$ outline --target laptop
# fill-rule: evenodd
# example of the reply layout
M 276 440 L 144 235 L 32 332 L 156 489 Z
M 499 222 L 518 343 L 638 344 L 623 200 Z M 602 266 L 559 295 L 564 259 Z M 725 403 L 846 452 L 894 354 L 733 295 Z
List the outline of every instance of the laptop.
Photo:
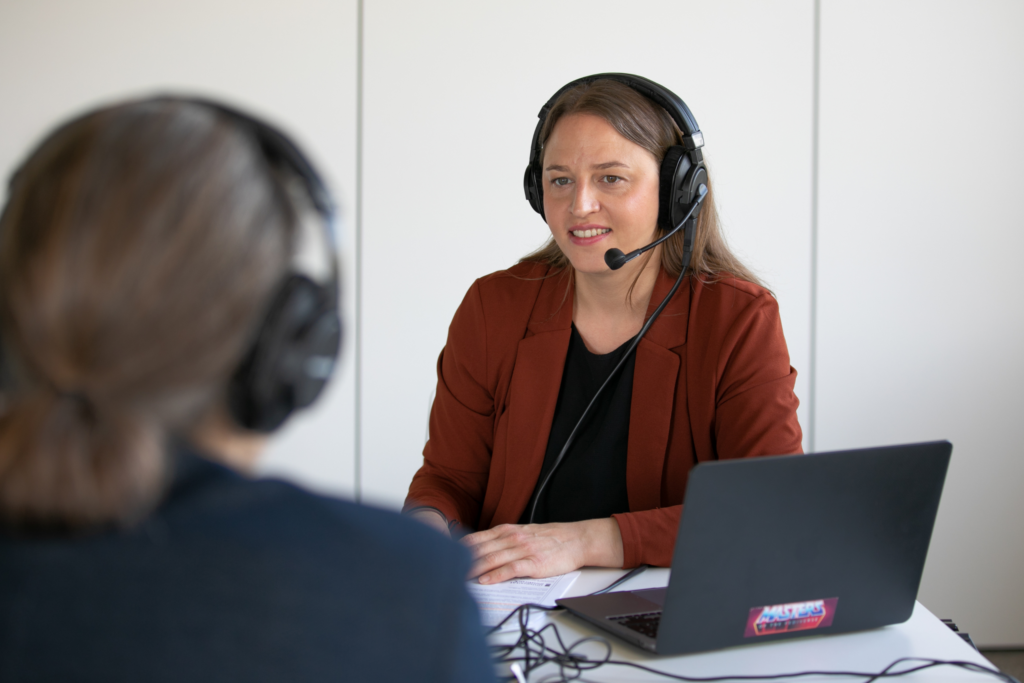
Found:
M 660 654 L 679 654 L 813 635 L 857 631 L 907 621 L 913 610 L 953 445 L 944 441 L 827 453 L 753 458 L 700 464 L 690 473 L 668 587 L 561 599 L 556 604 L 588 622 L 646 650 Z

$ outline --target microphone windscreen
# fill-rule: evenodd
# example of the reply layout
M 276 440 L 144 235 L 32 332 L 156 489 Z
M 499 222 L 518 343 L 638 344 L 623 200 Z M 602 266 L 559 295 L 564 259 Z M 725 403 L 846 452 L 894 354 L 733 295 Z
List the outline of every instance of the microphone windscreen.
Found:
M 613 248 L 606 251 L 604 257 L 605 262 L 611 270 L 616 270 L 622 267 L 627 260 L 626 260 L 622 251 L 617 248 Z

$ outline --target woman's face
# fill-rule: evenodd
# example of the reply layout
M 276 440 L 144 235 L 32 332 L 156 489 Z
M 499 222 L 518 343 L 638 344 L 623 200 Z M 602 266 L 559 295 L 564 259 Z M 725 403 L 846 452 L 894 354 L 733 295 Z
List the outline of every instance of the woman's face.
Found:
M 608 273 L 609 269 L 604 260 L 604 253 L 615 246 L 626 253 L 655 240 L 659 198 L 659 164 L 651 153 L 623 137 L 603 117 L 587 114 L 575 114 L 559 119 L 547 141 L 542 162 L 543 199 L 546 219 L 555 241 L 577 271 L 588 273 Z

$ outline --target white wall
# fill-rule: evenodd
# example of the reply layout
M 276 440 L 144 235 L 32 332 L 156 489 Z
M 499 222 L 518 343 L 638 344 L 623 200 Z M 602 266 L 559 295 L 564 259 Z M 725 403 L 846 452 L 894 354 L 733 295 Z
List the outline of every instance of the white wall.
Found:
M 814 0 L 696 2 L 692 0 L 576 3 L 364 0 L 363 100 L 357 96 L 357 0 L 250 1 L 9 0 L 0 4 L 0 168 L 4 174 L 40 134 L 72 111 L 112 98 L 170 88 L 210 94 L 247 106 L 281 123 L 314 153 L 346 207 L 347 304 L 352 314 L 355 274 L 362 280 L 361 444 L 357 445 L 352 321 L 342 374 L 321 404 L 274 439 L 267 467 L 320 487 L 397 507 L 420 458 L 435 364 L 452 313 L 474 278 L 509 265 L 544 240 L 547 229 L 522 198 L 521 178 L 538 109 L 558 87 L 577 76 L 606 70 L 635 71 L 671 87 L 687 101 L 706 135 L 708 156 L 728 236 L 778 294 L 807 430 L 812 321 L 817 320 L 815 443 L 819 450 L 941 438 L 954 441 L 954 455 L 920 597 L 936 613 L 954 618 L 984 645 L 1024 645 L 1024 583 L 1021 579 L 1024 505 L 1014 489 L 1024 474 L 1021 455 L 1024 312 L 1008 279 L 1024 241 L 1024 211 L 1020 205 L 1024 59 L 1024 6 L 1014 0 L 822 0 L 817 290 L 811 288 Z M 357 106 L 363 110 L 363 222 L 355 227 Z M 362 228 L 362 263 L 355 263 L 355 228 Z
M 817 439 L 821 449 L 949 438 L 955 447 L 920 595 L 931 611 L 953 618 L 981 644 L 1024 645 L 1024 499 L 1019 492 L 1024 476 L 1024 310 L 1014 283 L 1024 245 L 1024 206 L 1021 202 L 1024 105 L 1024 4 L 1010 1 L 824 2 L 822 17 Z
M 40 136 L 71 114 L 103 102 L 157 92 L 204 94 L 238 104 L 279 124 L 309 151 L 344 207 L 340 244 L 344 255 L 352 254 L 355 174 L 356 0 L 292 0 L 286 8 L 272 0 L 161 0 L 142 3 L 129 0 L 4 0 L 0 5 L 0 170 L 4 194 L 8 174 Z M 354 490 L 354 354 L 348 351 L 323 401 L 313 410 L 292 421 L 272 443 L 264 467 L 270 472 L 284 472 L 319 489 L 348 493 Z M 353 266 L 345 264 L 347 311 L 353 311 Z

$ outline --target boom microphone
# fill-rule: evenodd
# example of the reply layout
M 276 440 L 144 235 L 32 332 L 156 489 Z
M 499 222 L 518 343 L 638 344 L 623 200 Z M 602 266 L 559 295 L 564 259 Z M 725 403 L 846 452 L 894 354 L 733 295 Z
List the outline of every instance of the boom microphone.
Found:
M 703 183 L 698 186 L 698 195 L 692 203 L 688 212 L 681 222 L 669 232 L 654 242 L 644 247 L 625 254 L 618 247 L 607 250 L 603 258 L 611 270 L 617 270 L 630 261 L 665 241 L 677 232 L 683 227 L 703 201 L 707 193 L 707 187 Z

